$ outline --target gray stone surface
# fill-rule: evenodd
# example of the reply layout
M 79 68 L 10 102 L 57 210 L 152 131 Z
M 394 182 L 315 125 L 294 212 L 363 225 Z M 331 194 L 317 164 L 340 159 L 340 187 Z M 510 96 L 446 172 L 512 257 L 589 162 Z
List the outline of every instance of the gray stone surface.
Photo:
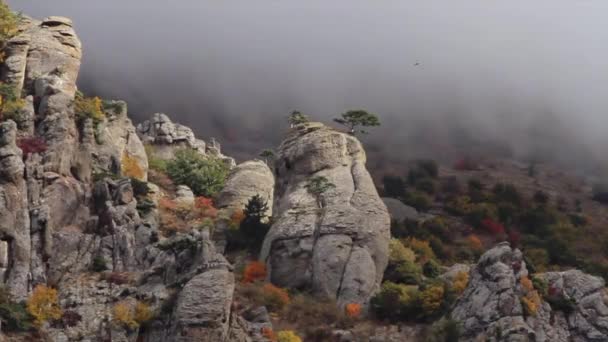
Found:
M 381 282 L 388 259 L 388 251 L 390 219 L 386 207 L 378 195 L 371 178 L 365 167 L 365 153 L 359 141 L 353 136 L 333 130 L 319 123 L 309 123 L 294 127 L 278 149 L 276 165 L 276 183 L 274 215 L 275 221 L 264 242 L 260 258 L 268 263 L 270 281 L 280 286 L 312 290 L 317 296 L 337 299 L 339 304 L 358 303 L 366 306 L 370 298 Z M 318 176 L 325 177 L 336 186 L 316 198 L 305 187 L 311 179 Z

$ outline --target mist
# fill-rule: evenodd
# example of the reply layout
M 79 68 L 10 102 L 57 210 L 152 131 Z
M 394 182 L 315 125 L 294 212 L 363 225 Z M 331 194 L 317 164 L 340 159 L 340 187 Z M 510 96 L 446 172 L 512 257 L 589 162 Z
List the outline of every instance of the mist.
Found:
M 418 0 L 382 1 L 302 1 L 280 0 L 232 1 L 194 0 L 96 0 L 8 0 L 13 9 L 38 18 L 56 14 L 72 18 L 85 49 L 79 85 L 87 94 L 128 101 L 133 121 L 140 122 L 156 112 L 164 112 L 194 129 L 201 138 L 217 137 L 227 153 L 243 159 L 255 156 L 260 149 L 276 146 L 286 126 L 286 115 L 296 108 L 316 120 L 327 121 L 349 109 L 362 108 L 378 114 L 383 125 L 364 138 L 369 154 L 398 160 L 423 156 L 447 159 L 477 146 L 489 147 L 523 159 L 546 159 L 593 168 L 604 164 L 603 153 L 606 146 L 608 63 L 608 27 L 605 22 L 608 1 L 526 0 L 496 1 L 469 0 L 451 1 Z

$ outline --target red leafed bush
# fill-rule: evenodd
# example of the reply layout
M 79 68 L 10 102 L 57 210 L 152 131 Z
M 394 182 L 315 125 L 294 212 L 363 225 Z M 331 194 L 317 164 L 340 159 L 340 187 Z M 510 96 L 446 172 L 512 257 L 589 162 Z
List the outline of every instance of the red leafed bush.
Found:
M 243 283 L 252 283 L 257 281 L 261 281 L 265 280 L 267 273 L 265 264 L 261 262 L 257 261 L 253 261 L 248 264 L 245 268 L 243 276 Z
M 491 234 L 496 235 L 502 234 L 506 231 L 505 230 L 503 225 L 488 218 L 489 219 L 484 219 L 481 223 L 481 227 L 486 231 Z
M 471 171 L 479 169 L 477 163 L 470 158 L 469 157 L 465 157 L 460 159 L 455 162 L 453 167 L 455 170 L 464 171 Z
M 519 231 L 515 230 L 510 230 L 508 233 L 508 240 L 512 248 L 513 247 L 518 247 L 521 239 L 521 235 Z
M 46 143 L 42 138 L 38 137 L 33 137 L 29 138 L 22 138 L 17 141 L 17 146 L 22 150 L 24 157 L 25 157 L 33 153 L 41 153 L 46 151 L 48 147 Z
M 195 207 L 198 211 L 198 215 L 200 219 L 207 218 L 216 219 L 218 210 L 214 206 L 212 199 L 200 196 L 196 198 L 195 203 Z
M 555 286 L 551 285 L 548 289 L 548 295 L 551 296 L 555 297 L 556 296 L 561 292 L 559 288 Z

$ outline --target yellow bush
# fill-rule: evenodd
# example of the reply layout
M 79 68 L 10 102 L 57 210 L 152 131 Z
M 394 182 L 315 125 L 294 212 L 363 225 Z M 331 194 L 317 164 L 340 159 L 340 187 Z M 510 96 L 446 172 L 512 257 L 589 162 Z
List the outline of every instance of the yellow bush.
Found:
M 0 0 L 0 50 L 4 49 L 7 40 L 14 36 L 18 32 L 18 28 L 19 18 L 15 13 L 11 11 L 7 4 L 2 0 Z M 4 54 L 0 52 L 0 62 L 4 62 Z
M 433 315 L 441 306 L 443 302 L 444 294 L 444 290 L 443 286 L 433 286 L 428 288 L 421 293 L 421 297 L 422 303 L 421 302 L 422 309 L 425 315 Z
M 290 330 L 285 330 L 287 331 L 281 331 L 277 333 L 277 342 L 302 342 L 302 340 L 295 332 Z
M 153 313 L 149 306 L 145 303 L 141 302 L 137 302 L 136 306 L 135 307 L 134 320 L 140 324 L 141 324 L 148 321 L 153 318 Z
M 126 327 L 130 329 L 136 329 L 143 323 L 149 320 L 153 317 L 153 313 L 147 304 L 141 302 L 137 302 L 134 306 L 130 304 L 126 301 L 122 301 L 115 304 L 112 309 L 113 315 L 113 321 Z
M 391 263 L 411 262 L 412 264 L 416 259 L 416 255 L 412 249 L 405 247 L 402 242 L 397 239 L 391 239 L 389 245 L 389 259 Z
M 524 295 L 521 299 L 522 304 L 525 311 L 528 315 L 535 316 L 537 313 L 539 308 L 542 303 L 540 296 L 536 290 L 528 292 L 525 296 Z
M 457 294 L 459 295 L 463 293 L 467 286 L 469 281 L 469 274 L 466 272 L 462 271 L 457 273 L 453 280 L 452 287 Z
M 76 117 L 80 120 L 84 120 L 88 118 L 92 119 L 94 123 L 98 123 L 102 121 L 105 117 L 102 107 L 102 100 L 98 97 L 88 98 L 83 96 L 82 94 L 78 93 L 75 98 L 74 103 L 74 110 Z
M 528 291 L 533 291 L 534 289 L 534 287 L 532 281 L 526 276 L 522 276 L 520 279 L 520 283 L 525 290 Z
M 144 180 L 145 176 L 145 173 L 143 169 L 140 165 L 138 160 L 130 155 L 125 151 L 123 154 L 121 162 L 121 168 L 123 176 L 134 178 L 140 180 Z
M 413 250 L 418 257 L 418 262 L 423 263 L 432 259 L 437 259 L 428 241 L 420 240 L 414 238 L 410 238 L 405 241 L 405 245 Z
M 45 322 L 52 319 L 55 320 L 62 317 L 62 311 L 58 303 L 57 290 L 43 285 L 37 285 L 30 297 L 27 299 L 27 310 L 35 319 L 34 323 L 38 326 L 40 326 Z

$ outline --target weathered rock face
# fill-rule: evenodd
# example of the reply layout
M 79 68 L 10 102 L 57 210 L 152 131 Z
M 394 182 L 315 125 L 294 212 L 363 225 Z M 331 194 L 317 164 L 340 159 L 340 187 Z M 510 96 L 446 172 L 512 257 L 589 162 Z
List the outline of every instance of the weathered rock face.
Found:
M 572 301 L 571 313 L 557 307 L 553 307 L 543 299 L 538 303 L 536 314 L 526 313 L 521 301 L 531 290 L 521 281 L 528 273 L 521 251 L 512 248 L 506 243 L 501 243 L 484 254 L 471 272 L 469 285 L 453 310 L 451 317 L 463 323 L 463 341 L 476 341 L 480 340 L 501 341 L 608 341 L 608 308 L 604 281 L 600 278 L 588 275 L 576 270 L 561 272 L 553 272 L 535 275 L 547 283 L 549 296 L 562 300 Z
M 144 143 L 153 146 L 154 153 L 158 158 L 167 159 L 171 159 L 174 155 L 176 150 L 182 148 L 194 149 L 203 155 L 210 155 L 222 159 L 231 167 L 235 166 L 235 162 L 233 158 L 227 157 L 222 154 L 220 146 L 213 138 L 210 143 L 206 143 L 202 140 L 196 138 L 193 131 L 188 127 L 171 121 L 167 115 L 162 113 L 155 113 L 151 119 L 137 125 L 137 132 Z
M 371 178 L 365 167 L 365 153 L 359 141 L 353 136 L 336 131 L 316 122 L 295 127 L 279 148 L 276 169 L 277 185 L 275 194 L 274 223 L 265 239 L 260 257 L 267 262 L 270 280 L 279 286 L 312 290 L 317 296 L 337 299 L 339 304 L 356 303 L 366 304 L 381 282 L 388 258 L 390 220 L 386 207 L 378 195 Z M 306 187 L 311 178 L 320 176 L 325 177 L 336 186 L 316 198 L 308 192 Z
M 259 160 L 253 160 L 244 162 L 236 166 L 231 172 L 225 184 L 216 201 L 216 207 L 231 212 L 242 210 L 251 198 L 256 195 L 261 196 L 268 204 L 267 216 L 271 216 L 272 212 L 274 185 L 274 176 L 267 164 Z
M 395 221 L 401 222 L 407 219 L 408 220 L 416 221 L 420 219 L 420 216 L 417 210 L 414 208 L 405 204 L 399 200 L 394 198 L 381 198 L 386 206 L 390 214 L 392 220 L 397 220 Z
M 17 127 L 13 121 L 0 123 L 0 240 L 5 247 L 4 262 L 1 281 L 7 284 L 12 294 L 19 299 L 24 299 L 28 294 L 30 262 L 30 225 L 27 190 L 27 186 L 24 177 L 24 164 L 22 160 L 22 152 L 16 145 L 16 137 Z

